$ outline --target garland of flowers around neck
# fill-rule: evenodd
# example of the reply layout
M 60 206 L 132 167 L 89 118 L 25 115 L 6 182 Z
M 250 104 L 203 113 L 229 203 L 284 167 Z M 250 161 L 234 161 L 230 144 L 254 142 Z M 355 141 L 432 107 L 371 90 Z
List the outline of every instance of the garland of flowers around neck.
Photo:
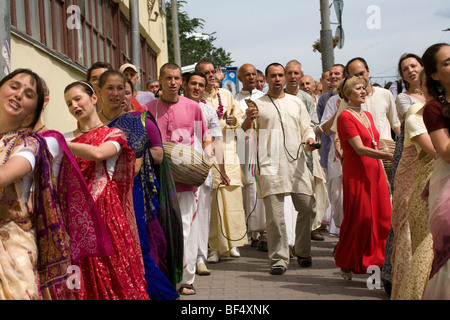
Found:
M 219 105 L 217 113 L 219 118 L 220 119 L 224 114 L 223 110 L 224 110 L 223 104 L 222 101 L 219 91 L 220 90 L 216 87 L 217 94 Z M 202 98 L 201 97 L 200 102 L 206 104 L 206 100 Z

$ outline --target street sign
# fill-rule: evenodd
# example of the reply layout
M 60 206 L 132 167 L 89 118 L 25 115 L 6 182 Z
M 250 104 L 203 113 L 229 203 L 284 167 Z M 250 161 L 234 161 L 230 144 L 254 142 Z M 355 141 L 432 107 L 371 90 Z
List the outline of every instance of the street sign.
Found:
M 342 16 L 344 5 L 344 1 L 342 0 L 334 0 L 333 3 L 336 13 L 337 18 L 340 25 L 342 24 Z
M 345 36 L 344 31 L 341 25 L 339 25 L 336 30 L 336 36 L 340 38 L 340 39 L 337 45 L 338 48 L 341 49 L 344 47 L 345 40 Z

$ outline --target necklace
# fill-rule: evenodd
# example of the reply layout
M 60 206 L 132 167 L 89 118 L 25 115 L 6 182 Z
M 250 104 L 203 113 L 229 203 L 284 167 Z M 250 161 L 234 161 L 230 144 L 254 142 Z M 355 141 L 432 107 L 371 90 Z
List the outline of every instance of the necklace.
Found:
M 218 87 L 214 87 L 216 88 L 216 93 L 218 98 L 218 102 L 219 104 L 217 113 L 219 118 L 223 117 L 224 115 L 224 107 L 222 101 L 221 96 L 219 92 L 219 88 Z M 205 102 L 206 104 L 206 101 Z
M 412 90 L 408 89 L 407 91 L 410 93 L 414 93 L 419 95 L 423 95 L 423 93 L 420 89 L 416 89 Z
M 78 129 L 81 133 L 85 134 L 83 133 L 88 133 L 93 130 L 104 126 L 104 124 L 102 123 L 101 123 L 97 124 L 97 125 L 86 130 L 84 130 L 80 129 L 79 125 L 78 124 Z
M 117 118 L 122 112 L 122 110 L 115 116 L 111 119 L 106 116 L 103 111 L 103 110 L 102 108 L 101 113 L 107 120 L 111 122 Z
M 40 133 L 42 131 L 44 131 L 42 130 L 46 127 L 45 126 L 44 124 L 43 126 L 36 130 L 35 131 L 36 133 Z
M 362 118 L 359 113 L 356 112 L 353 108 L 349 107 L 349 110 L 353 112 L 357 117 L 364 127 L 365 127 L 369 134 L 372 140 L 372 144 L 375 150 L 379 150 L 377 148 L 377 143 L 375 140 L 374 133 L 373 133 L 370 121 L 367 116 L 365 112 L 363 112 L 369 126 L 367 127 L 365 126 Z

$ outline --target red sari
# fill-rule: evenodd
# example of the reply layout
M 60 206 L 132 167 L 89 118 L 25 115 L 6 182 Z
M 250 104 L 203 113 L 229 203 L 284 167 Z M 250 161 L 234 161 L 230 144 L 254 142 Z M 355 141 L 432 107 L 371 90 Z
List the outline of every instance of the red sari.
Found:
M 358 155 L 347 140 L 359 135 L 365 147 L 373 148 L 372 137 L 378 145 L 380 136 L 370 113 L 365 112 L 371 123 L 371 129 L 364 126 L 351 112 L 346 110 L 338 117 L 337 124 L 338 132 L 343 150 L 343 161 L 342 165 L 343 175 L 343 205 L 344 215 L 340 231 L 340 240 L 335 252 L 335 261 L 338 267 L 349 269 L 356 274 L 366 273 L 367 269 L 372 265 L 382 267 L 384 263 L 385 244 L 390 230 L 391 222 L 391 204 L 388 186 L 381 160 Z
M 142 256 L 138 246 L 139 242 L 136 223 L 134 216 L 132 197 L 132 189 L 134 177 L 135 154 L 127 145 L 125 134 L 119 129 L 103 127 L 75 138 L 73 142 L 88 144 L 98 146 L 107 141 L 114 141 L 119 143 L 123 149 L 117 160 L 113 177 L 109 177 L 105 161 L 95 162 L 76 157 L 77 162 L 86 180 L 90 191 L 98 207 L 110 236 L 114 252 L 111 256 L 88 257 L 81 259 L 79 264 L 81 271 L 81 290 L 77 290 L 77 299 L 82 300 L 149 300 L 144 275 Z

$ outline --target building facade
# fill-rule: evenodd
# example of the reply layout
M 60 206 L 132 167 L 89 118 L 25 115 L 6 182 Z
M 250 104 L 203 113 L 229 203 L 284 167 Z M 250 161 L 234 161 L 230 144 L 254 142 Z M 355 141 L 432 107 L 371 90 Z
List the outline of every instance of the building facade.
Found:
M 158 68 L 168 60 L 165 7 L 165 0 L 138 0 L 140 43 L 140 63 L 132 61 L 132 40 L 130 6 L 131 0 L 10 0 L 11 33 L 10 58 L 11 70 L 19 68 L 29 68 L 36 72 L 46 81 L 50 91 L 50 102 L 44 113 L 44 122 L 48 128 L 64 132 L 70 131 L 77 127 L 75 121 L 68 111 L 64 99 L 63 89 L 73 81 L 86 80 L 86 72 L 92 64 L 98 61 L 109 62 L 116 70 L 124 63 L 130 62 L 140 66 L 141 82 L 144 87 L 147 80 L 158 77 Z

